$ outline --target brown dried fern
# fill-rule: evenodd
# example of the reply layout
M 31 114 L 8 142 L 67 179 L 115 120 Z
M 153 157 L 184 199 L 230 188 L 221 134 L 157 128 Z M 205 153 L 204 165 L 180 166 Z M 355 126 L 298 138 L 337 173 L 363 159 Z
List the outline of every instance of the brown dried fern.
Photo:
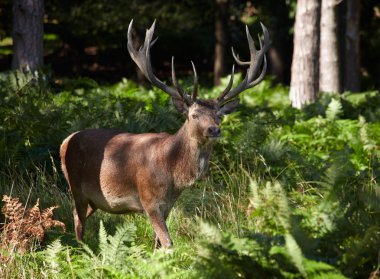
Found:
M 0 238 L 1 240 L 0 249 L 5 249 L 9 251 L 17 251 L 22 253 L 30 250 L 36 240 L 40 242 L 44 240 L 45 232 L 53 227 L 61 227 L 65 232 L 65 224 L 57 220 L 53 220 L 53 210 L 59 207 L 57 206 L 53 206 L 46 209 L 41 212 L 39 208 L 39 198 L 33 207 L 26 210 L 18 198 L 12 198 L 4 194 L 2 201 L 5 203 L 2 208 L 2 213 L 5 215 L 6 221 L 1 229 Z

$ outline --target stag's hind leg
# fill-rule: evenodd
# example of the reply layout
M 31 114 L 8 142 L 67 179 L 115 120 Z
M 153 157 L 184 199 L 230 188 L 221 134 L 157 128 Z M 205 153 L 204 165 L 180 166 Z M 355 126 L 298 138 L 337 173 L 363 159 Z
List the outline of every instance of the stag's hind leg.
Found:
M 94 204 L 90 201 L 87 209 L 86 218 L 89 218 L 97 209 Z
M 92 208 L 90 209 L 89 203 L 87 200 L 77 199 L 79 198 L 74 198 L 74 207 L 73 211 L 74 221 L 75 228 L 76 238 L 78 241 L 82 241 L 83 239 L 84 232 L 85 228 L 85 224 L 87 217 L 91 215 L 94 211 Z
M 75 201 L 75 204 L 73 212 L 74 218 L 74 222 L 75 228 L 76 238 L 78 241 L 82 241 L 83 239 L 85 227 L 85 223 L 86 221 L 97 209 L 91 202 L 85 201 Z

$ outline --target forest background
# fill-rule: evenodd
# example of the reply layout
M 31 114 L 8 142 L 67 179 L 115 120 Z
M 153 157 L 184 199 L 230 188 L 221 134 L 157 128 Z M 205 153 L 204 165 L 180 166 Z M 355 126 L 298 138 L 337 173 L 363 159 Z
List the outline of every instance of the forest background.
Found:
M 106 0 L 82 1 L 3 0 L 0 5 L 0 193 L 3 197 L 1 218 L 0 277 L 11 278 L 91 278 L 162 278 L 183 276 L 187 278 L 378 278 L 380 265 L 380 189 L 378 183 L 380 160 L 380 5 L 374 0 L 322 0 L 246 1 L 232 0 L 182 1 Z M 260 85 L 241 94 L 241 105 L 237 112 L 224 118 L 222 125 L 223 137 L 217 145 L 210 166 L 209 176 L 184 193 L 169 217 L 168 223 L 175 245 L 173 252 L 158 251 L 154 254 L 151 247 L 151 228 L 145 216 L 113 216 L 100 212 L 91 217 L 84 245 L 74 240 L 71 197 L 60 171 L 58 149 L 63 139 L 73 131 L 100 127 L 124 129 L 131 132 L 175 132 L 183 121 L 174 110 L 168 97 L 159 90 L 151 88 L 131 60 L 126 48 L 128 24 L 133 17 L 137 39 L 143 40 L 144 32 L 156 18 L 159 39 L 152 51 L 153 64 L 158 77 L 170 83 L 170 58 L 175 55 L 177 75 L 186 89 L 192 88 L 191 60 L 195 62 L 200 76 L 200 95 L 206 98 L 216 97 L 226 85 L 233 61 L 231 46 L 244 58 L 248 56 L 244 24 L 255 34 L 261 34 L 260 21 L 268 28 L 273 45 L 267 54 L 269 65 L 267 78 Z

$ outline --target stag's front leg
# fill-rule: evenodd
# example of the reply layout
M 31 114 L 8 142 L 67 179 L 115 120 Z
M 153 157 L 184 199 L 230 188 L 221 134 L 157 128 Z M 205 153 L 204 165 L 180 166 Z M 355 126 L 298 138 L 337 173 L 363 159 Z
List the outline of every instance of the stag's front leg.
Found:
M 167 248 L 172 246 L 172 242 L 167 228 L 164 215 L 158 205 L 154 207 L 147 210 L 146 211 L 149 218 L 153 227 L 154 233 L 155 248 L 157 248 L 161 246 L 165 248 Z
M 162 246 L 157 234 L 155 233 L 157 232 L 153 231 L 153 249 L 155 250 L 161 248 Z M 170 210 L 169 211 L 168 209 L 163 211 L 164 213 L 164 219 L 166 225 L 166 221 L 169 214 Z

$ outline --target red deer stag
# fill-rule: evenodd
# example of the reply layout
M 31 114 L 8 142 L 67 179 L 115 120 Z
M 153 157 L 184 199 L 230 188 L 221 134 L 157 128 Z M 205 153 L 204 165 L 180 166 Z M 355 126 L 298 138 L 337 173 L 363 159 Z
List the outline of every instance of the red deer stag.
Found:
M 75 206 L 73 211 L 75 224 L 76 239 L 82 240 L 86 219 L 97 209 L 112 213 L 145 212 L 149 218 L 154 230 L 155 246 L 171 247 L 172 243 L 165 221 L 170 211 L 183 189 L 193 184 L 207 170 L 213 146 L 221 131 L 219 126 L 221 117 L 235 110 L 239 103 L 238 94 L 256 85 L 263 80 L 267 66 L 265 54 L 270 44 L 268 30 L 262 25 L 264 37 L 260 50 L 256 49 L 247 27 L 246 32 L 250 53 L 250 61 L 242 62 L 232 49 L 233 56 L 238 65 L 248 66 L 244 80 L 233 89 L 234 67 L 227 87 L 216 100 L 202 100 L 197 98 L 198 88 L 198 80 L 196 70 L 193 63 L 194 79 L 194 88 L 191 96 L 184 92 L 176 78 L 173 58 L 172 62 L 172 77 L 173 87 L 167 85 L 154 75 L 151 63 L 150 50 L 156 40 L 152 40 L 155 27 L 155 23 L 147 30 L 143 46 L 135 50 L 132 35 L 132 20 L 128 29 L 128 50 L 133 60 L 151 83 L 171 96 L 176 109 L 186 116 L 186 121 L 176 134 L 157 133 L 134 134 L 101 129 L 94 129 L 75 132 L 65 139 L 61 145 L 60 152 L 63 172 L 72 192 Z

